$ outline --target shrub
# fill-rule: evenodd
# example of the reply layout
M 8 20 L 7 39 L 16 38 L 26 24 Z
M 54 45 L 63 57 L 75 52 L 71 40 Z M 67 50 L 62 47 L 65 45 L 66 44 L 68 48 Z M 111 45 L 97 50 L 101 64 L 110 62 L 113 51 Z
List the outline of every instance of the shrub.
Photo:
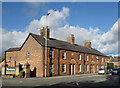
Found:
M 25 71 L 22 70 L 22 72 L 21 70 L 19 74 L 20 78 L 24 78 L 25 74 Z
M 12 78 L 15 78 L 15 74 L 11 75 L 14 77 Z
M 20 78 L 20 76 L 19 75 L 15 75 L 15 78 Z

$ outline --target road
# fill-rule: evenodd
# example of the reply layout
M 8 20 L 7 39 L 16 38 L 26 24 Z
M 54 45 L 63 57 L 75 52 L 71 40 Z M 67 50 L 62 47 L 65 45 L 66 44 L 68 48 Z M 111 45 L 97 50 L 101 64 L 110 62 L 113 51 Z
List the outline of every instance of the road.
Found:
M 68 76 L 58 76 L 54 77 L 40 78 L 26 78 L 28 79 L 22 78 L 3 78 L 2 81 L 2 85 L 3 87 L 1 88 L 39 88 L 43 87 L 56 88 L 56 87 L 59 88 L 57 87 L 61 88 L 69 86 L 69 88 L 72 87 L 70 88 L 76 87 L 85 88 L 83 87 L 87 88 L 91 86 L 92 87 L 100 87 L 101 85 L 101 88 L 105 87 L 109 87 L 108 86 L 112 88 L 114 87 L 118 88 L 116 87 L 120 88 L 119 77 L 118 75 L 113 75 L 109 74 L 105 75 L 91 74 L 80 74 L 82 75 Z

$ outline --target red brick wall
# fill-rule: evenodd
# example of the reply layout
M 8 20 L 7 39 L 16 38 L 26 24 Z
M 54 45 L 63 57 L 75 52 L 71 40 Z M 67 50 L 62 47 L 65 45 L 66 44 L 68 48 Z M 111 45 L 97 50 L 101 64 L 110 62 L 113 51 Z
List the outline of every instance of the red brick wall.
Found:
M 52 48 L 53 51 L 54 49 L 54 59 L 52 59 L 52 63 L 54 64 L 53 71 L 54 73 L 52 75 L 58 75 L 58 70 L 59 69 L 60 69 L 59 73 L 60 73 L 59 75 L 69 75 L 70 73 L 69 68 L 71 67 L 68 65 L 73 64 L 71 65 L 75 64 L 75 74 L 77 74 L 84 73 L 84 57 L 85 59 L 85 73 L 91 73 L 89 72 L 91 72 L 91 64 L 93 65 L 94 64 L 94 72 L 98 72 L 97 71 L 96 65 L 98 65 L 98 71 L 102 64 L 103 66 L 107 65 L 107 61 L 105 64 L 105 57 L 95 55 L 87 54 L 76 52 L 64 50 L 60 50 L 60 51 L 57 49 Z M 49 52 L 50 48 L 48 48 L 48 53 L 47 57 L 48 55 L 47 62 L 47 76 L 51 75 L 50 74 L 49 73 L 49 62 L 50 64 Z M 66 71 L 64 74 L 62 71 L 62 64 L 66 64 Z M 62 52 L 66 52 L 66 59 L 62 59 Z M 89 71 L 87 72 L 86 69 L 86 65 L 88 64 L 89 66 Z M 86 61 L 86 55 L 90 56 L 89 57 L 89 61 Z M 81 54 L 81 60 L 78 60 L 78 55 Z M 79 64 L 81 64 L 81 72 L 79 72 Z M 74 59 L 75 61 L 76 62 L 71 62 L 71 59 Z M 104 62 L 101 62 L 102 58 L 104 58 Z M 99 59 L 97 63 L 96 57 L 99 57 L 97 58 Z M 60 64 L 58 68 L 58 60 L 59 60 L 59 64 Z M 44 74 L 44 70 L 45 70 L 43 66 L 43 72 Z M 90 62 L 93 61 L 95 62 L 93 63 Z M 57 55 L 60 54 L 60 57 Z M 71 54 L 74 53 L 74 55 Z M 93 55 L 93 59 L 92 57 Z

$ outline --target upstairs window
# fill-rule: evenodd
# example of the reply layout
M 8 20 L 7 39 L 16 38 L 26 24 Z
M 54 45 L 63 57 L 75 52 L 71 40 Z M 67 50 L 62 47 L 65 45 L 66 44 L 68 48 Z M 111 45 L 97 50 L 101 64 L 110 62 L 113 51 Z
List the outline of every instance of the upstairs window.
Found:
M 107 59 L 105 57 L 105 62 L 107 62 Z
M 88 61 L 88 54 L 86 57 L 86 61 Z
M 27 52 L 27 58 L 29 61 L 30 58 L 30 54 L 28 50 Z
M 103 63 L 103 59 L 102 57 L 102 61 Z
M 65 73 L 66 71 L 66 64 L 62 64 L 62 72 Z
M 66 59 L 66 52 L 62 52 L 62 59 Z
M 55 51 L 51 50 L 49 52 L 49 58 L 52 59 L 54 58 L 54 52 Z
M 98 58 L 97 56 L 96 59 L 97 63 L 99 59 Z
M 81 54 L 79 54 L 79 60 L 81 60 Z

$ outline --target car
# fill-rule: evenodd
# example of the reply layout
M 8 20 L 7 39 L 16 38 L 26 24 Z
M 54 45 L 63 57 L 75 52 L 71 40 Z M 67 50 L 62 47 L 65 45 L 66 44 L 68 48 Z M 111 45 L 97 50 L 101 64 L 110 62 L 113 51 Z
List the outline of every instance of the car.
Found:
M 117 69 L 113 69 L 112 74 L 113 75 L 118 75 L 120 73 L 120 69 L 116 68 Z
M 104 68 L 100 68 L 98 72 L 98 74 L 109 74 L 109 72 L 106 68 L 102 69 Z
M 113 69 L 110 69 L 109 72 L 112 73 Z

